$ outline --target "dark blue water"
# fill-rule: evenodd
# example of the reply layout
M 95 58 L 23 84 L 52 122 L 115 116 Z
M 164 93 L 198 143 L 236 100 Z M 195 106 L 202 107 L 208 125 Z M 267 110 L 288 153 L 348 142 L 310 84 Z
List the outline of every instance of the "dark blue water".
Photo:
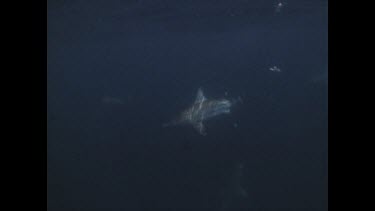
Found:
M 324 77 L 328 70 L 328 11 L 327 0 L 286 0 L 279 13 L 274 9 L 278 1 L 268 0 L 114 0 L 100 1 L 78 0 L 74 1 L 48 0 L 48 211 L 77 210 L 125 210 L 134 211 L 161 210 L 197 211 L 234 210 L 327 210 L 328 77 Z M 207 98 L 240 97 L 244 101 L 233 108 L 230 114 L 206 121 L 207 136 L 202 136 L 190 126 L 163 128 L 162 124 L 169 121 L 193 102 L 199 86 L 203 88 Z M 230 191 L 239 183 L 248 195 L 242 199 Z M 244 166 L 241 178 L 234 176 L 239 163 Z M 272 66 L 280 68 L 281 72 L 269 71 Z M 224 208 L 223 201 L 229 202 Z

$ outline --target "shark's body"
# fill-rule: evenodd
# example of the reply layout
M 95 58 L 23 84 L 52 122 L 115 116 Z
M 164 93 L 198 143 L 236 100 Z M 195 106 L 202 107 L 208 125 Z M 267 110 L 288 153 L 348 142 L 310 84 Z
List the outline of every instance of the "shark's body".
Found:
M 192 106 L 182 112 L 179 117 L 175 120 L 169 123 L 164 125 L 165 126 L 175 125 L 180 124 L 190 124 L 194 126 L 201 135 L 206 135 L 205 128 L 203 122 L 208 119 L 222 114 L 226 114 L 230 113 L 230 109 L 234 102 L 226 99 L 214 100 L 209 100 L 205 97 L 201 88 L 199 88 L 196 98 Z

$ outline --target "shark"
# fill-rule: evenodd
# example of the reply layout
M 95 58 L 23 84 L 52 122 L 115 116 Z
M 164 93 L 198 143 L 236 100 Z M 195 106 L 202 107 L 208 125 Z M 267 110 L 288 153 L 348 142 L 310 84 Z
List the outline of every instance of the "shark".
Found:
M 222 99 L 207 99 L 204 94 L 202 88 L 199 88 L 196 96 L 195 100 L 192 105 L 180 113 L 178 117 L 170 122 L 162 125 L 165 127 L 178 125 L 185 124 L 189 124 L 193 126 L 201 135 L 205 136 L 207 133 L 203 122 L 213 117 L 218 116 L 224 114 L 229 114 L 233 105 L 242 100 L 240 97 L 234 100 Z

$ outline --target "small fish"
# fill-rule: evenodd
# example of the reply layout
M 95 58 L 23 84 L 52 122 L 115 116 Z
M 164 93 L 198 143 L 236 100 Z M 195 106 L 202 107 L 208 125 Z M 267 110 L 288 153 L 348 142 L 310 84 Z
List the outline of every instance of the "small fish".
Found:
M 279 2 L 275 5 L 275 11 L 276 13 L 280 13 L 282 9 L 285 5 L 285 3 Z
M 281 69 L 275 66 L 271 67 L 268 69 L 273 72 L 281 72 Z

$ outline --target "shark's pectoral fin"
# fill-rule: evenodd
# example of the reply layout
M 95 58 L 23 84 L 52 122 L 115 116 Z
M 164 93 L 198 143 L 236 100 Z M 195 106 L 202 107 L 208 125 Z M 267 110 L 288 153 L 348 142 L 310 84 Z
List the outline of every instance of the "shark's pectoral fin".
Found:
M 198 131 L 201 135 L 206 135 L 205 126 L 204 128 L 203 122 L 196 122 L 198 123 L 194 123 L 193 125 Z

